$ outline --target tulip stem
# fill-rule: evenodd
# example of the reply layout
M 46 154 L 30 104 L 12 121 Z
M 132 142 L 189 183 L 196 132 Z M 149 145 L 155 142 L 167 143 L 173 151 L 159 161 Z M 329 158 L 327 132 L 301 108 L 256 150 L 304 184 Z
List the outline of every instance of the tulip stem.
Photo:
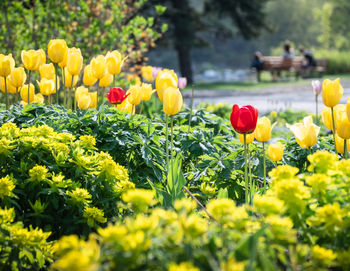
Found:
M 102 101 L 101 105 L 105 104 L 104 103 L 105 93 L 105 87 L 103 87 L 102 90 Z
M 318 95 L 315 95 L 316 109 L 316 124 L 318 125 L 319 124 L 318 111 Z
M 113 75 L 113 87 L 115 87 L 115 79 L 116 75 Z
M 30 101 L 30 90 L 31 76 L 31 70 L 29 70 L 28 75 L 28 93 L 27 102 L 29 105 Z
M 9 98 L 7 88 L 7 84 L 6 83 L 7 79 L 8 78 L 4 77 L 5 90 L 6 100 L 6 108 L 8 111 L 9 107 Z
M 332 117 L 332 121 L 333 135 L 334 143 L 335 153 L 337 153 L 336 145 L 335 134 L 336 130 L 335 125 L 334 110 L 332 106 L 331 108 Z
M 248 171 L 247 154 L 247 147 L 246 138 L 246 134 L 243 134 L 244 138 L 244 152 L 245 164 L 244 162 L 245 168 L 244 174 L 245 178 L 245 203 L 247 204 L 249 203 L 249 199 L 248 197 L 249 193 L 248 188 L 249 190 L 248 186 L 247 169 Z
M 348 158 L 347 147 L 347 141 L 348 140 L 344 139 L 344 158 L 347 159 Z
M 249 170 L 248 168 L 249 172 L 249 184 L 250 190 L 249 189 L 250 194 L 249 197 L 250 203 L 253 197 L 252 192 L 253 194 L 253 188 L 252 190 L 253 185 L 252 181 L 251 166 L 251 155 L 250 146 L 251 145 L 247 144 L 248 154 L 248 164 Z
M 174 178 L 174 173 L 173 175 L 174 170 L 173 159 L 173 116 L 169 117 L 171 118 L 171 169 L 172 173 L 171 171 L 172 178 Z
M 264 191 L 266 191 L 266 161 L 265 146 L 265 142 L 262 142 L 263 146 L 263 164 L 264 180 Z
M 72 75 L 71 82 L 71 84 L 68 95 L 68 108 L 71 109 L 72 109 L 72 98 L 71 100 L 72 96 L 71 98 L 72 92 L 74 77 L 74 75 Z M 57 93 L 57 90 L 56 91 Z
M 76 96 L 76 89 L 74 93 L 73 91 L 74 97 L 73 101 L 74 99 L 74 111 L 78 110 L 77 109 L 77 105 Z
M 169 156 L 168 141 L 168 116 L 166 113 L 166 135 L 165 133 L 166 139 L 166 158 L 167 168 L 169 168 Z
M 19 102 L 18 101 L 18 88 L 16 88 L 16 93 L 14 99 L 15 97 L 15 103 Z
M 192 84 L 192 89 L 191 100 L 190 113 L 189 120 L 188 133 L 190 132 L 191 124 L 191 123 L 193 108 L 194 92 L 194 84 Z
M 98 81 L 97 90 L 97 111 L 99 108 L 99 83 Z M 132 113 L 131 114 L 132 116 Z
M 56 97 L 56 103 L 59 104 L 58 88 L 56 87 L 58 86 L 57 82 L 57 80 L 58 82 L 57 77 L 58 68 L 57 70 L 57 65 L 56 63 L 54 64 L 55 70 L 55 81 Z M 72 80 L 73 82 L 73 77 Z
M 63 66 L 62 70 L 62 74 L 63 84 L 65 88 L 64 89 L 64 105 L 66 109 L 67 107 L 67 87 L 65 87 L 65 70 L 63 69 L 65 69 Z M 57 93 L 57 90 L 56 91 Z

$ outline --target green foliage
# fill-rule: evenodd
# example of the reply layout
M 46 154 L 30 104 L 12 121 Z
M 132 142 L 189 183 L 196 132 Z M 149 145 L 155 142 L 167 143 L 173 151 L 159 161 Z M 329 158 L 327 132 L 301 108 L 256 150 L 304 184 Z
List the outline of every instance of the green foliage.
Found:
M 125 222 L 118 222 L 98 231 L 99 246 L 95 242 L 96 237 L 91 235 L 88 241 L 70 242 L 78 237 L 71 236 L 64 238 L 56 244 L 56 255 L 59 259 L 52 265 L 58 269 L 64 265 L 66 270 L 72 270 L 78 266 L 71 260 L 72 256 L 84 254 L 84 246 L 100 252 L 94 257 L 85 256 L 86 261 L 100 270 L 110 270 L 116 267 L 120 270 L 170 270 L 173 265 L 185 265 L 192 268 L 187 270 L 312 270 L 348 270 L 350 251 L 349 220 L 348 215 L 350 198 L 348 194 L 349 184 L 349 160 L 339 160 L 335 155 L 325 151 L 319 151 L 308 156 L 309 166 L 307 172 L 297 175 L 298 169 L 288 165 L 281 166 L 270 172 L 272 180 L 271 187 L 264 195 L 255 195 L 253 206 L 238 206 L 230 199 L 217 199 L 209 201 L 206 207 L 213 219 L 207 217 L 206 214 L 196 209 L 196 204 L 188 199 L 182 199 L 175 202 L 175 210 L 151 209 L 128 218 Z
M 0 198 L 2 207 L 14 208 L 17 220 L 22 221 L 25 226 L 39 227 L 46 231 L 52 232 L 50 239 L 57 239 L 63 235 L 75 233 L 81 235 L 87 235 L 99 225 L 103 225 L 107 220 L 119 215 L 122 210 L 117 209 L 117 204 L 123 191 L 134 187 L 133 183 L 129 182 L 128 173 L 126 169 L 113 161 L 110 155 L 105 152 L 97 152 L 95 145 L 95 139 L 89 135 L 76 137 L 68 133 L 57 133 L 50 127 L 45 125 L 19 129 L 12 123 L 6 123 L 0 127 L 0 178 Z
M 349 73 L 350 71 L 350 54 L 348 51 L 328 50 L 317 50 L 315 53 L 316 58 L 326 58 L 328 61 L 326 73 L 330 74 L 334 74 Z

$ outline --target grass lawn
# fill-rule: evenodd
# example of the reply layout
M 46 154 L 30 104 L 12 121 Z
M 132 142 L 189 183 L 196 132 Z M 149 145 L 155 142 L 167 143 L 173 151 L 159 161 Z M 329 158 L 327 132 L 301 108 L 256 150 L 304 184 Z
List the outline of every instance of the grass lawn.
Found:
M 280 86 L 295 85 L 306 85 L 310 83 L 311 78 L 305 79 L 300 78 L 296 81 L 294 75 L 288 78 L 283 79 L 278 81 L 273 81 L 269 72 L 263 72 L 261 78 L 261 82 L 252 81 L 232 82 L 225 82 L 195 83 L 195 90 L 252 90 L 270 87 Z M 326 79 L 327 78 L 331 79 L 340 78 L 350 78 L 350 74 L 338 74 L 336 75 L 324 75 L 322 79 Z M 184 91 L 191 90 L 191 86 L 187 86 Z

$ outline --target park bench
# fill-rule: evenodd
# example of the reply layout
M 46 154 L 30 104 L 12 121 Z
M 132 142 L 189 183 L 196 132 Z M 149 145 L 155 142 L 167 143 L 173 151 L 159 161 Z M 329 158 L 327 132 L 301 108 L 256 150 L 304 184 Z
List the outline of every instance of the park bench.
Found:
M 289 73 L 294 72 L 296 79 L 301 75 L 304 76 L 310 75 L 315 71 L 321 78 L 327 67 L 328 59 L 316 59 L 316 67 L 309 67 L 303 71 L 302 65 L 304 64 L 304 57 L 300 56 L 295 57 L 291 59 L 286 59 L 282 57 L 278 56 L 266 56 L 262 58 L 264 62 L 263 65 L 263 70 L 271 72 L 273 76 L 279 74 L 283 71 L 287 71 Z M 257 71 L 257 76 L 258 82 L 260 79 L 260 72 L 262 71 Z

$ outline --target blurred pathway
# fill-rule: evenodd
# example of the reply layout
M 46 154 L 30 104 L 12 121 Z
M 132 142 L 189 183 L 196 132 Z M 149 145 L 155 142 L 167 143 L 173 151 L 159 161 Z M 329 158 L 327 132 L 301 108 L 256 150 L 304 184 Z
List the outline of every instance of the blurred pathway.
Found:
M 311 83 L 311 79 L 309 84 L 301 84 L 281 86 L 262 88 L 258 90 L 243 90 L 245 91 L 237 90 L 201 90 L 195 91 L 194 105 L 197 106 L 200 102 L 215 103 L 226 103 L 230 105 L 237 104 L 241 106 L 250 104 L 257 108 L 262 113 L 273 111 L 283 111 L 288 108 L 292 108 L 295 110 L 306 110 L 315 113 L 315 97 L 312 92 Z M 350 96 L 350 78 L 340 79 L 344 89 L 344 94 L 341 103 L 346 103 L 346 98 Z M 187 105 L 190 105 L 191 93 L 189 90 L 184 93 L 184 100 Z M 322 94 L 320 94 L 318 98 L 319 104 L 319 113 L 324 106 L 322 102 Z

